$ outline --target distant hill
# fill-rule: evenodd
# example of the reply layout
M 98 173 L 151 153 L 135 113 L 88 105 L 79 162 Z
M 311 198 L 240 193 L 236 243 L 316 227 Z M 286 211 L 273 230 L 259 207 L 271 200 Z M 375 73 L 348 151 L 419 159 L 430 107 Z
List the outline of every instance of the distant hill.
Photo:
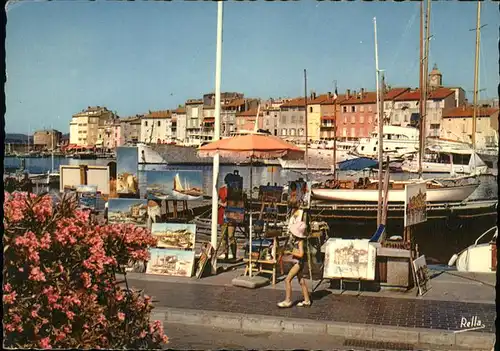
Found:
M 6 143 L 26 143 L 28 138 L 28 136 L 24 134 L 16 133 L 6 133 L 5 142 Z M 30 143 L 34 142 L 33 141 L 33 137 L 31 135 L 30 137 Z

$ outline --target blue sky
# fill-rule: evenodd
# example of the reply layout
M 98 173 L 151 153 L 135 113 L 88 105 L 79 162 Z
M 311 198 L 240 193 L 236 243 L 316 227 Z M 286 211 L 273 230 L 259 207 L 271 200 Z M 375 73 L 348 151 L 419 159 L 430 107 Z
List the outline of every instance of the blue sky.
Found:
M 111 212 L 116 212 L 121 211 L 121 212 L 129 210 L 130 206 L 132 206 L 140 204 L 145 205 L 147 204 L 147 200 L 143 199 L 110 199 L 109 210 Z
M 26 133 L 30 130 L 53 127 L 68 133 L 71 115 L 89 106 L 104 105 L 124 117 L 153 110 L 175 108 L 189 98 L 199 98 L 203 94 L 214 90 L 216 25 L 217 4 L 212 2 L 110 1 L 25 1 L 8 6 L 7 16 L 6 59 L 7 66 L 6 105 L 6 131 Z M 418 62 L 419 4 L 414 2 L 320 2 L 303 0 L 299 2 L 226 2 L 224 9 L 224 28 L 222 90 L 243 92 L 248 97 L 294 97 L 303 94 L 303 68 L 308 69 L 308 89 L 320 93 L 333 90 L 333 80 L 337 81 L 339 92 L 349 89 L 375 89 L 373 19 L 377 16 L 380 68 L 386 69 L 386 82 L 393 86 L 418 86 Z M 434 37 L 431 43 L 430 66 L 437 63 L 442 73 L 445 85 L 462 86 L 469 95 L 473 87 L 475 33 L 468 30 L 475 27 L 476 3 L 452 1 L 441 1 L 432 3 L 431 27 Z M 498 26 L 500 22 L 498 6 L 489 1 L 483 3 L 482 22 L 488 24 L 482 31 L 480 85 L 482 98 L 497 97 Z

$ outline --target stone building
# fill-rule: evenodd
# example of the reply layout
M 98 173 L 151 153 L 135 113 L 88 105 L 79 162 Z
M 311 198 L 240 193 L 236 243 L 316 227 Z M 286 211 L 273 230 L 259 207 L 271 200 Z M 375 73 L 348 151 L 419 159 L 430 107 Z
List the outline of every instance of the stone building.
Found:
M 141 119 L 145 116 L 141 115 L 137 115 L 129 117 L 120 119 L 121 130 L 123 138 L 124 145 L 134 145 L 138 143 L 141 137 Z
M 286 102 L 280 105 L 280 110 L 278 128 L 279 128 L 278 135 L 283 139 L 300 143 L 305 143 L 306 139 L 305 130 L 305 98 L 299 97 Z
M 108 121 L 116 119 L 116 115 L 105 107 L 98 106 L 94 107 L 89 107 L 86 109 L 73 115 L 70 124 L 70 144 L 81 146 L 94 147 L 98 139 L 99 126 L 103 126 Z
M 62 133 L 56 130 L 50 129 L 52 130 L 47 130 L 35 131 L 33 135 L 33 143 L 35 148 L 44 150 L 42 149 L 50 150 L 57 149 L 61 141 L 62 137 Z
M 148 144 L 161 144 L 170 142 L 172 135 L 171 126 L 172 112 L 169 110 L 161 110 L 159 111 L 151 111 L 147 114 L 141 119 L 141 133 L 140 142 Z
M 342 138 L 354 140 L 361 138 L 368 137 L 374 129 L 377 124 L 376 106 L 377 100 L 376 92 L 367 92 L 362 88 L 358 94 L 355 90 L 352 94 L 349 88 L 347 89 L 345 97 L 340 104 L 341 108 L 337 120 L 337 136 Z
M 179 106 L 177 109 L 172 111 L 172 134 L 175 130 L 175 136 L 176 142 L 184 143 L 186 140 L 186 108 L 183 106 Z

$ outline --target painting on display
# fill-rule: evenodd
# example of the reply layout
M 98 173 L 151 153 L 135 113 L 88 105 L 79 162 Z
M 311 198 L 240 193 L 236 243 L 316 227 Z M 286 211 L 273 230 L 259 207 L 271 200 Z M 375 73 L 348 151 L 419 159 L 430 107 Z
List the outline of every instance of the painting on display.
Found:
M 340 239 L 329 239 L 326 244 L 324 270 L 323 274 L 324 278 L 340 279 L 341 278 L 349 279 L 372 280 L 376 279 L 375 278 L 376 247 L 370 244 L 368 239 L 358 239 L 354 240 Z
M 407 184 L 405 187 L 405 205 L 404 226 L 406 227 L 427 221 L 427 214 L 426 187 L 426 183 L 417 183 L 415 184 Z
M 288 207 L 295 207 L 295 206 L 304 208 L 309 206 L 311 195 L 311 182 L 306 182 L 302 180 L 297 181 L 293 181 L 289 182 L 288 195 Z
M 195 275 L 196 275 L 197 279 L 201 278 L 205 270 L 207 263 L 211 258 L 214 250 L 210 242 L 207 242 L 202 245 L 201 249 L 201 253 L 198 262 Z
M 181 250 L 161 248 L 152 248 L 150 251 L 150 261 L 148 261 L 146 272 L 148 274 L 157 274 L 174 276 L 192 277 L 193 271 L 195 254 L 193 250 L 188 251 L 186 250 Z
M 426 262 L 425 256 L 423 255 L 413 261 L 414 271 L 415 272 L 416 284 L 419 290 L 419 295 L 424 295 L 429 289 L 430 291 L 431 286 L 428 268 Z
M 147 226 L 148 213 L 147 208 L 147 200 L 143 199 L 109 199 L 108 206 L 108 222 L 111 224 L 134 224 L 138 226 Z
M 262 202 L 277 203 L 281 201 L 282 194 L 283 190 L 283 187 L 277 186 L 260 186 L 259 189 L 259 200 Z
M 76 190 L 78 197 L 79 208 L 85 209 L 96 210 L 97 206 L 97 186 L 89 185 L 81 185 L 76 188 Z
M 146 187 L 147 193 L 147 198 L 153 200 L 201 200 L 203 197 L 203 179 L 201 171 L 146 171 L 146 177 L 147 183 Z
M 157 247 L 166 248 L 175 248 L 192 250 L 195 246 L 196 224 L 172 223 L 153 223 L 151 231 L 153 236 L 158 239 Z
M 137 195 L 139 191 L 138 172 L 138 151 L 137 147 L 119 147 L 116 149 L 117 171 L 116 189 L 118 194 L 122 194 Z
M 161 223 L 166 222 L 167 214 L 167 207 L 166 200 L 149 200 L 147 201 L 148 207 L 148 216 L 152 224 L 153 223 Z
M 229 202 L 228 200 L 228 205 L 225 209 L 224 214 L 224 223 L 240 224 L 244 223 L 245 215 L 245 210 L 243 206 L 244 205 L 242 205 L 238 207 L 229 206 Z

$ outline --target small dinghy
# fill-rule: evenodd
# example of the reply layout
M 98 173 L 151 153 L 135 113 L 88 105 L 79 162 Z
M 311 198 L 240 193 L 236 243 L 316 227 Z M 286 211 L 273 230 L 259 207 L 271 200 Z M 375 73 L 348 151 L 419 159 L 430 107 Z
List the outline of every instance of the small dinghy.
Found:
M 495 226 L 491 228 L 478 237 L 474 244 L 457 254 L 453 255 L 448 263 L 449 266 L 456 265 L 457 270 L 461 272 L 491 273 L 496 272 L 497 262 L 496 241 L 498 233 L 498 227 Z M 491 235 L 492 235 L 491 239 L 485 243 L 479 243 L 480 240 Z

